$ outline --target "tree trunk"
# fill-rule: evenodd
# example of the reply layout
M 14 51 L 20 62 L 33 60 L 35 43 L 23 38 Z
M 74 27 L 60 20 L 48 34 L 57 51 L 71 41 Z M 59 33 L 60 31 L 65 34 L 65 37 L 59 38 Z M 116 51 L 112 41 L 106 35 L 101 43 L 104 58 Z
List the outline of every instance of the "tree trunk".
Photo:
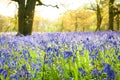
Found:
M 61 28 L 62 33 L 64 30 L 64 23 L 62 19 Z
M 34 12 L 35 8 L 36 0 L 27 0 L 26 6 L 25 11 L 26 9 L 25 14 L 25 19 L 24 28 L 24 32 L 23 30 L 24 35 L 31 35 L 32 31 L 33 21 L 34 16 Z
M 96 12 L 97 20 L 97 27 L 95 31 L 100 30 L 100 28 L 102 20 L 101 12 L 99 4 L 97 4 L 97 14 Z
M 25 0 L 19 0 L 18 5 L 19 5 L 18 14 L 18 32 L 19 34 L 17 35 L 22 34 L 26 36 L 27 35 L 31 35 L 32 31 L 33 20 L 34 16 L 34 12 L 35 8 L 36 0 L 27 0 L 26 4 L 25 5 Z
M 117 29 L 119 32 L 120 22 L 120 17 L 118 13 L 117 15 Z
M 109 0 L 109 30 L 115 30 L 113 29 L 114 19 L 114 13 L 113 8 L 113 4 L 115 0 Z
M 18 33 L 22 34 L 23 34 L 24 23 L 25 21 L 24 17 L 25 15 L 24 16 L 25 10 L 25 0 L 20 0 L 18 3 L 19 6 L 18 11 Z M 19 35 L 20 34 L 18 34 L 18 35 Z
M 77 16 L 76 14 L 76 19 L 75 26 L 75 30 L 73 31 L 77 32 L 78 25 Z
M 119 31 L 120 22 L 120 18 L 119 13 L 118 13 L 116 18 L 117 26 L 117 30 Z M 116 11 L 118 12 L 118 10 Z

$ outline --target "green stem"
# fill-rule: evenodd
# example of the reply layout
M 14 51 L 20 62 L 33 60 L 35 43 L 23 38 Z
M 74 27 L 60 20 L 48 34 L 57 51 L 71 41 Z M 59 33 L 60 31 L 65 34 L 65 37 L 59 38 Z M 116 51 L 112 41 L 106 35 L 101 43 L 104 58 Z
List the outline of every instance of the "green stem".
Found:
M 45 65 L 46 53 L 44 56 L 43 67 L 43 73 L 42 80 L 44 80 L 44 75 L 45 69 Z

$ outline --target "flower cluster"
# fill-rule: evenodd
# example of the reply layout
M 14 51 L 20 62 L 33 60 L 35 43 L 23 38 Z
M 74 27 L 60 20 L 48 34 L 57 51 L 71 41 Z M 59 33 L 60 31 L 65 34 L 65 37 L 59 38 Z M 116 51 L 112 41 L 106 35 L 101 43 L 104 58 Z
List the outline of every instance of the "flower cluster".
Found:
M 29 36 L 15 36 L 15 34 L 6 34 L 8 35 L 2 34 L 0 36 L 0 80 L 2 76 L 4 79 L 13 80 L 13 79 L 18 80 L 33 80 L 31 79 L 38 80 L 62 80 L 91 80 L 95 79 L 98 80 L 102 79 L 113 80 L 119 80 L 120 70 L 120 41 L 120 32 L 111 32 L 113 31 L 102 32 L 98 31 L 100 32 L 83 32 L 85 33 L 77 32 L 67 32 L 63 33 L 59 32 L 51 33 L 33 33 L 33 35 Z

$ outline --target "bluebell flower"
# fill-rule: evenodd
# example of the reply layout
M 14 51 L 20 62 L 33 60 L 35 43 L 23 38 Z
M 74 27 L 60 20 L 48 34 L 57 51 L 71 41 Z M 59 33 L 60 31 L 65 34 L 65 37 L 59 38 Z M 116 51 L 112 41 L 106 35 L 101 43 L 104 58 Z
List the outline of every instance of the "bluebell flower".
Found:
M 117 43 L 115 40 L 113 43 L 116 47 Z
M 57 70 L 61 73 L 64 71 L 61 66 L 57 66 Z
M 82 76 L 86 76 L 86 71 L 81 68 L 78 68 L 78 71 L 82 73 L 81 74 Z
M 104 66 L 103 72 L 109 72 L 107 71 L 111 70 L 111 66 L 110 65 L 106 63 Z
M 113 35 L 109 35 L 108 39 L 112 39 L 113 38 L 114 39 Z
M 4 78 L 5 80 L 8 75 L 8 72 L 2 68 L 0 68 L 0 74 L 4 76 Z
M 5 60 L 6 60 L 3 56 L 3 59 L 1 56 L 0 61 L 3 66 L 5 64 Z
M 30 74 L 29 72 L 27 76 L 29 77 L 27 78 L 29 78 L 33 77 L 32 76 L 31 72 Z
M 89 52 L 92 53 L 96 47 L 93 45 L 92 44 L 89 48 Z
M 36 72 L 39 72 L 40 70 L 40 68 L 38 68 L 37 67 Z
M 16 74 L 12 74 L 11 76 L 10 74 L 10 80 L 14 80 L 12 79 L 18 80 L 18 78 Z
M 59 52 L 58 49 L 54 48 L 54 52 L 56 53 L 56 56 L 59 56 Z
M 23 66 L 22 64 L 22 69 L 26 71 L 27 71 L 27 68 L 25 64 Z
M 0 68 L 0 74 L 5 70 L 2 68 Z
M 36 67 L 36 64 L 32 62 L 29 63 L 33 71 Z
M 8 72 L 6 70 L 2 73 L 4 77 L 6 80 L 7 75 L 8 77 Z
M 120 54 L 118 57 L 119 61 L 120 59 Z
M 40 70 L 40 68 L 37 68 L 34 73 L 33 77 L 36 78 L 37 76 L 37 72 L 41 71 Z
M 90 53 L 89 56 L 90 59 L 92 60 L 96 60 L 98 56 L 98 55 L 97 51 L 95 54 Z
M 86 38 L 87 41 L 89 41 L 89 38 Z
M 51 52 L 52 50 L 51 46 L 50 48 L 49 46 L 47 49 L 47 52 Z
M 37 74 L 37 72 L 34 72 L 33 78 L 36 78 Z
M 13 47 L 17 47 L 18 46 L 18 42 L 17 41 L 13 41 L 15 42 L 12 42 Z
M 30 56 L 30 54 L 28 50 L 24 50 L 23 48 L 22 53 L 24 57 L 26 61 L 27 59 L 28 61 L 28 59 Z
M 91 73 L 92 76 L 95 77 L 99 77 L 100 75 L 98 69 L 94 69 Z
M 52 58 L 47 58 L 49 59 L 45 59 L 44 64 L 50 64 L 54 62 Z
M 114 80 L 115 78 L 115 72 L 112 70 L 110 70 L 107 74 L 110 80 Z
M 17 63 L 16 60 L 13 60 L 12 62 L 12 66 L 16 66 Z
M 25 79 L 29 78 L 29 73 L 27 69 L 26 65 L 22 65 L 22 69 L 21 67 L 20 73 L 18 70 L 17 75 L 19 72 L 19 76 L 20 75 L 25 78 L 27 78 Z
M 63 52 L 64 54 L 64 59 L 68 58 L 72 56 L 72 52 L 70 51 L 65 51 Z
M 68 80 L 74 80 L 74 78 L 70 77 L 70 79 Z
M 103 44 L 99 46 L 99 49 L 102 51 L 104 51 L 104 45 Z
M 101 73 L 102 75 L 102 73 L 106 73 L 108 76 L 107 78 L 110 80 L 114 80 L 115 76 L 115 74 L 113 70 L 112 70 L 110 65 L 109 64 L 105 64 L 104 68 Z
M 40 58 L 36 58 L 36 61 L 39 62 L 40 62 Z

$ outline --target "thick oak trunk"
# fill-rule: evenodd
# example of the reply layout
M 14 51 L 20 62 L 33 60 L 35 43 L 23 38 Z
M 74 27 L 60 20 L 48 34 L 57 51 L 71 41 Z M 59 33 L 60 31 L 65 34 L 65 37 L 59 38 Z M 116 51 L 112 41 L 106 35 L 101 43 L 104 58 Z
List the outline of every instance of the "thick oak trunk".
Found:
M 35 8 L 36 0 L 27 0 L 26 6 L 25 11 L 26 9 L 25 14 L 25 19 L 24 28 L 24 32 L 23 30 L 24 35 L 31 35 L 32 31 L 33 21 L 34 16 L 34 12 Z
M 19 5 L 18 14 L 18 33 L 22 34 L 26 36 L 27 35 L 31 35 L 32 31 L 33 20 L 34 16 L 34 12 L 35 8 L 36 0 L 27 0 L 26 4 L 25 5 L 25 0 L 19 0 L 18 5 Z
M 18 10 L 18 33 L 23 34 L 24 23 L 25 21 L 24 17 L 25 15 L 24 16 L 25 10 L 25 0 L 22 0 L 18 2 L 19 7 Z

